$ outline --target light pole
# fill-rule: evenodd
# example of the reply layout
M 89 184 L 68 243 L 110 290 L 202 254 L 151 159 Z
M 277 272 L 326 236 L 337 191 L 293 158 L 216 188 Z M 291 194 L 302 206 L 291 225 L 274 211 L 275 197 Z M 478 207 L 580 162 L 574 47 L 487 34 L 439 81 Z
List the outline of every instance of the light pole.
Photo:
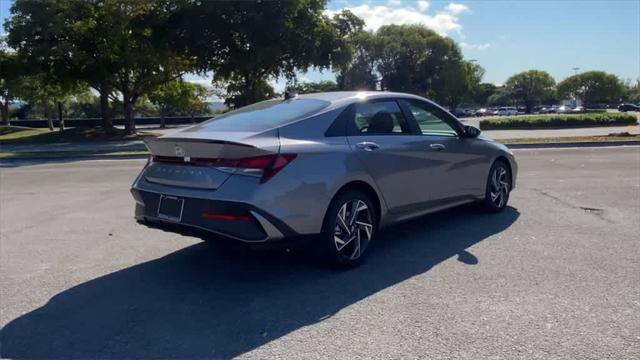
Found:
M 577 75 L 579 69 L 580 71 L 580 68 L 578 67 L 573 67 L 572 70 L 574 71 L 574 75 Z

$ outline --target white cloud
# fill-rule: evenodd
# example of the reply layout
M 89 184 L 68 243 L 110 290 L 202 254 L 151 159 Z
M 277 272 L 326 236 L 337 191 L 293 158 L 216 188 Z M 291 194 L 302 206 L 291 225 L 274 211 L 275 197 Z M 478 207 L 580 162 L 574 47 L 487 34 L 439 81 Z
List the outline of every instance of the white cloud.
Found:
M 446 11 L 454 15 L 465 13 L 469 13 L 470 9 L 465 5 L 456 3 L 449 3 L 445 8 Z
M 423 11 L 427 10 L 428 9 L 430 5 L 428 1 L 421 0 L 417 2 L 417 6 L 418 10 Z
M 464 42 L 460 42 L 459 44 L 461 48 L 473 50 L 483 51 L 488 49 L 491 45 L 490 43 L 476 44 L 472 44 Z
M 398 7 L 394 8 L 380 5 L 376 6 L 365 4 L 353 7 L 344 7 L 356 15 L 364 20 L 366 24 L 366 30 L 376 30 L 382 26 L 393 24 L 419 24 L 424 25 L 442 35 L 447 35 L 455 32 L 462 36 L 462 26 L 457 15 L 469 11 L 467 7 L 460 4 L 451 3 L 442 10 L 437 12 L 433 15 L 423 13 L 418 11 L 412 7 Z M 327 11 L 327 15 L 332 15 L 344 9 L 340 9 L 335 11 Z M 421 4 L 428 7 L 428 4 Z M 420 7 L 420 2 L 417 6 Z

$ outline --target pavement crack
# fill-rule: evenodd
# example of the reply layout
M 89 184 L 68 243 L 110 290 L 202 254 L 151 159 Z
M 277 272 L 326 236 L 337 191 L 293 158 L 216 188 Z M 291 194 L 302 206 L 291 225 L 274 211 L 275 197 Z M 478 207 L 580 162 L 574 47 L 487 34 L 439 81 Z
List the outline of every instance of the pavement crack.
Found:
M 591 214 L 609 223 L 613 223 L 609 218 L 604 217 L 605 211 L 604 209 L 592 207 L 588 207 L 576 205 L 558 197 L 547 192 L 541 189 L 531 188 L 536 192 L 544 196 L 548 197 L 561 204 L 568 207 L 575 209 L 581 210 L 589 214 Z

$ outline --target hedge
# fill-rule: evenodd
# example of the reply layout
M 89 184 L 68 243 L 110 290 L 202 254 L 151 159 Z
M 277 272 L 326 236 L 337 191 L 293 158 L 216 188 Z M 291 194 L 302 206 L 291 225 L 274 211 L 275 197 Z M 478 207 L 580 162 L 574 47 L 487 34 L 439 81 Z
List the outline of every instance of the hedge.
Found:
M 557 128 L 589 127 L 596 126 L 612 126 L 633 125 L 637 123 L 638 119 L 634 114 L 620 113 L 586 113 L 584 114 L 563 114 L 529 115 L 513 116 L 494 118 L 481 120 L 479 125 L 481 130 L 509 129 L 534 129 Z

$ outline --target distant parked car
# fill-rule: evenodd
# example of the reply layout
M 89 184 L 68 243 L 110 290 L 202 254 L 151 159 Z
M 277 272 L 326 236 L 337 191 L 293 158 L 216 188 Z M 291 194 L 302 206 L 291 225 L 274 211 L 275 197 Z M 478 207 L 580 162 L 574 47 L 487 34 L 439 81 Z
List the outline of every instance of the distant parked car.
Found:
M 474 113 L 473 111 L 469 109 L 464 109 L 460 108 L 453 111 L 453 112 L 456 117 L 469 117 L 474 115 Z
M 491 111 L 485 108 L 481 108 L 477 110 L 476 109 L 475 116 L 478 117 L 487 116 L 491 115 Z
M 618 105 L 618 109 L 620 112 L 635 111 L 640 111 L 640 106 L 632 104 L 625 103 Z
M 514 107 L 502 107 L 498 109 L 496 115 L 503 116 L 513 116 L 518 114 L 518 112 L 516 108 Z
M 585 108 L 582 106 L 576 106 L 575 108 L 571 109 L 571 112 L 584 112 Z
M 537 111 L 541 114 L 546 114 L 555 113 L 556 111 L 556 109 L 552 106 L 543 106 Z

